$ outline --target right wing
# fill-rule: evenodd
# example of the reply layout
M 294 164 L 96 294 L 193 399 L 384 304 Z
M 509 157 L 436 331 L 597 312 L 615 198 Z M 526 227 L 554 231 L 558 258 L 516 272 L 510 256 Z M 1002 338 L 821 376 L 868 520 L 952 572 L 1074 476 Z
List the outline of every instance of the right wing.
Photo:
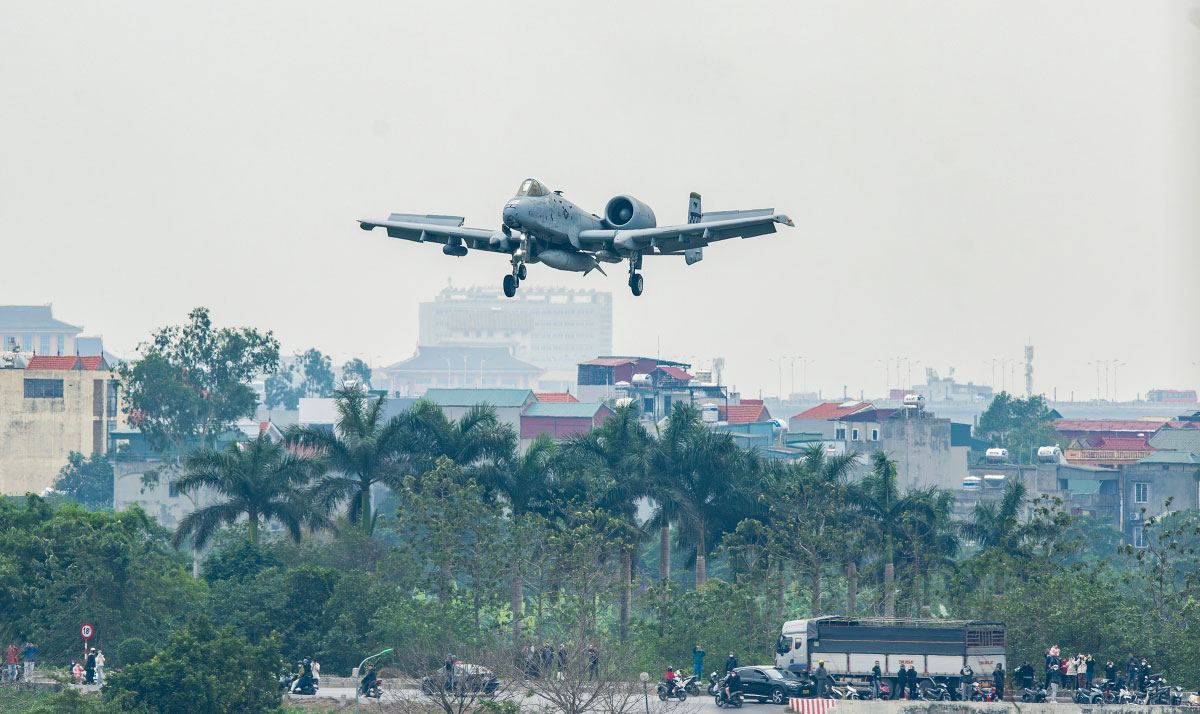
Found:
M 359 221 L 361 229 L 368 231 L 382 226 L 390 237 L 419 242 L 431 242 L 446 245 L 464 245 L 469 249 L 511 253 L 517 246 L 517 241 L 504 240 L 505 236 L 499 231 L 461 227 L 464 221 L 463 217 L 436 215 L 402 214 L 392 213 L 387 220 L 374 221 L 364 220 Z M 493 237 L 497 238 L 496 244 L 491 241 Z
M 786 215 L 774 213 L 772 208 L 751 210 L 712 212 L 704 214 L 698 222 L 679 225 L 640 229 L 597 229 L 581 231 L 579 237 L 582 243 L 591 247 L 613 247 L 625 251 L 643 251 L 667 254 L 680 253 L 705 246 L 716 241 L 739 237 L 746 238 L 775 233 L 775 224 L 794 225 Z

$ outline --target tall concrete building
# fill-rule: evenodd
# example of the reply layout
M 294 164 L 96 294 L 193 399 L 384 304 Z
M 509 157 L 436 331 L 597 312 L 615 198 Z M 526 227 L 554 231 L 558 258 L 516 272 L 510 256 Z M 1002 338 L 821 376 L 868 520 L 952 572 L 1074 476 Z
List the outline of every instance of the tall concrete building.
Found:
M 569 387 L 574 383 L 577 363 L 612 351 L 612 294 L 607 292 L 529 286 L 522 288 L 514 298 L 506 298 L 499 289 L 486 287 L 445 288 L 431 301 L 419 305 L 419 344 L 427 346 L 507 346 L 513 357 L 548 370 L 541 380 L 543 388 L 560 391 L 560 387 Z
M 0 305 L 0 351 L 10 350 L 41 355 L 72 355 L 79 354 L 75 341 L 77 336 L 82 332 L 82 328 L 54 319 L 50 305 L 27 306 L 23 305 Z

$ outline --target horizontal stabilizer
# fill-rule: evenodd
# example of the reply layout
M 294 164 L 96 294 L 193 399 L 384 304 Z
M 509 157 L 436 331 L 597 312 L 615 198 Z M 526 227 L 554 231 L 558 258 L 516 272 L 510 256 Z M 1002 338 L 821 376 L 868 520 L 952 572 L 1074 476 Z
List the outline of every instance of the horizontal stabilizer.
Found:
M 439 215 L 407 214 L 394 213 L 389 216 L 389 221 L 407 223 L 417 223 L 431 225 L 441 225 L 457 227 L 461 227 L 465 219 L 464 217 Z
M 740 218 L 748 218 L 752 217 L 773 215 L 775 209 L 771 208 L 763 209 L 735 210 L 708 212 L 703 213 L 700 222 L 707 222 Z

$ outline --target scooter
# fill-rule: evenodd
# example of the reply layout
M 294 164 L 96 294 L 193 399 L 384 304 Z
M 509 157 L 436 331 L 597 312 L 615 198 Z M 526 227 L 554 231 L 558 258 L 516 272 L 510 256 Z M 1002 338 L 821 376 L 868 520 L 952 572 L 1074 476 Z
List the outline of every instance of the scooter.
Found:
M 698 682 L 698 677 L 695 675 L 684 677 L 681 684 L 677 684 L 677 686 L 681 686 L 688 695 L 693 696 L 698 696 L 700 693 Z
M 970 695 L 971 701 L 983 701 L 990 702 L 997 701 L 1001 698 L 992 684 L 981 683 L 975 680 L 972 684 L 972 690 Z
M 729 707 L 736 708 L 740 708 L 744 703 L 744 694 L 740 691 L 734 692 L 731 696 L 727 696 L 722 688 L 718 688 L 714 696 L 715 704 L 719 708 Z
M 664 682 L 660 682 L 657 686 L 657 695 L 660 701 L 667 701 L 668 699 L 675 698 L 680 702 L 684 702 L 687 698 L 687 694 L 684 688 L 680 683 L 676 683 L 673 687 Z
M 377 679 L 369 687 L 364 696 L 368 698 L 373 698 L 380 699 L 383 693 L 382 686 L 382 681 Z
M 946 701 L 950 699 L 950 693 L 948 688 L 945 683 L 937 682 L 930 679 L 928 684 L 923 684 L 918 681 L 917 690 L 918 699 L 929 701 Z
M 292 693 L 303 695 L 315 695 L 318 689 L 318 688 L 314 681 L 309 677 L 307 682 L 304 682 L 304 678 L 301 678 L 301 683 L 296 686 L 292 691 Z
M 829 698 L 836 699 L 856 700 L 860 699 L 858 691 L 854 687 L 847 684 L 832 684 L 829 688 Z
M 718 672 L 714 671 L 709 675 L 708 695 L 715 696 L 719 690 L 721 680 L 718 676 Z
M 1023 688 L 1021 695 L 1021 701 L 1025 703 L 1044 703 L 1047 701 L 1048 693 L 1046 689 L 1042 688 Z

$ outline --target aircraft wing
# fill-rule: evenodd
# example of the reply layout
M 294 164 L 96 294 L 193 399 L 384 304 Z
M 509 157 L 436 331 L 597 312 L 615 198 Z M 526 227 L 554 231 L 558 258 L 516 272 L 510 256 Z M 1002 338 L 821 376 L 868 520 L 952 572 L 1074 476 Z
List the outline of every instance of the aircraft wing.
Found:
M 464 246 L 470 249 L 509 253 L 516 248 L 516 241 L 502 241 L 503 234 L 498 231 L 462 227 L 464 217 L 433 215 L 403 214 L 392 213 L 387 220 L 372 221 L 363 219 L 359 221 L 361 229 L 368 231 L 382 226 L 390 237 L 420 242 L 431 242 L 445 245 Z M 497 237 L 497 243 L 491 243 L 493 236 Z
M 716 241 L 732 238 L 747 238 L 776 232 L 775 224 L 795 225 L 786 215 L 774 213 L 772 208 L 704 213 L 700 221 L 686 224 L 642 229 L 620 230 L 601 229 L 581 231 L 579 236 L 581 244 L 591 249 L 614 248 L 627 252 L 640 251 L 646 254 L 670 254 L 692 251 Z

